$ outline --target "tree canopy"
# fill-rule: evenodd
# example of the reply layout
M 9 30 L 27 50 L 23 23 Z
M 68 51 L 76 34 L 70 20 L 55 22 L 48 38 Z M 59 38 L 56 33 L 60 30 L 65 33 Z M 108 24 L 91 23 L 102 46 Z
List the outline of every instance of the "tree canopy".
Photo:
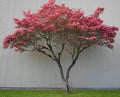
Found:
M 3 42 L 3 47 L 6 48 L 10 47 L 11 48 L 15 48 L 15 50 L 22 51 L 26 50 L 30 47 L 33 51 L 34 49 L 34 45 L 39 43 L 38 48 L 42 45 L 44 40 L 43 39 L 49 38 L 51 40 L 61 44 L 66 43 L 71 45 L 72 46 L 89 46 L 95 44 L 95 45 L 108 46 L 109 48 L 113 48 L 113 46 L 112 44 L 116 35 L 116 30 L 117 32 L 118 28 L 114 26 L 108 26 L 104 24 L 103 25 L 103 20 L 102 20 L 97 16 L 103 12 L 104 8 L 100 8 L 100 7 L 95 10 L 93 14 L 86 16 L 85 16 L 83 11 L 80 10 L 82 9 L 72 9 L 64 5 L 65 4 L 59 5 L 55 4 L 55 0 L 49 0 L 48 3 L 44 4 L 38 11 L 37 13 L 30 13 L 30 10 L 26 12 L 23 12 L 24 16 L 24 18 L 22 19 L 18 19 L 14 18 L 14 22 L 16 23 L 16 29 L 14 33 L 6 37 Z M 40 44 L 40 40 L 42 40 L 42 41 Z

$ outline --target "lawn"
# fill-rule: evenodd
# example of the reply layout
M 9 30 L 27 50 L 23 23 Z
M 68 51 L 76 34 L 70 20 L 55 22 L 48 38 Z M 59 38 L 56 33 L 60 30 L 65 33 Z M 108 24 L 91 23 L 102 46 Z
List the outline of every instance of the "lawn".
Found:
M 73 90 L 71 94 L 64 93 L 66 92 L 62 90 L 0 90 L 0 97 L 120 97 L 120 90 Z

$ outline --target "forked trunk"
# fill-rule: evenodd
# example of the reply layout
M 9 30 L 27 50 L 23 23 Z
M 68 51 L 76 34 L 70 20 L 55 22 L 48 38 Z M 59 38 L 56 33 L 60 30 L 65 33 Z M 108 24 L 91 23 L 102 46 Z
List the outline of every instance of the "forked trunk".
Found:
M 61 76 L 62 79 L 65 84 L 65 89 L 67 93 L 71 93 L 70 85 L 69 85 L 68 81 L 69 75 L 69 71 L 67 74 L 67 78 L 65 79 L 62 66 L 61 65 L 59 61 L 57 61 L 57 65 L 58 64 Z

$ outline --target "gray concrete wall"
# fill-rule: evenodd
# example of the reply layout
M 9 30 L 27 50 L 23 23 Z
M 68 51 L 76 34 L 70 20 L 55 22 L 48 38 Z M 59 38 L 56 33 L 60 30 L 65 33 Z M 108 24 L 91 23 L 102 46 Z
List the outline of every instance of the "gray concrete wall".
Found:
M 44 3 L 48 1 L 46 0 L 23 0 L 25 1 L 19 0 L 0 0 L 0 87 L 36 87 L 40 88 L 42 87 L 46 88 L 49 87 L 53 88 L 57 87 L 63 87 L 63 84 L 61 79 L 60 76 L 58 68 L 55 62 L 54 62 L 45 56 L 41 54 L 34 53 L 30 53 L 26 52 L 21 54 L 22 53 L 14 52 L 9 49 L 4 50 L 2 47 L 2 41 L 5 36 L 11 33 L 15 30 L 14 27 L 15 26 L 12 19 L 13 17 L 22 18 L 22 11 L 25 10 L 31 9 L 32 13 L 33 12 L 37 11 L 40 6 Z M 120 88 L 120 41 L 119 36 L 120 38 L 120 33 L 118 33 L 115 44 L 114 45 L 114 50 L 109 50 L 108 48 L 102 47 L 95 47 L 97 48 L 92 47 L 90 48 L 86 51 L 82 53 L 81 54 L 77 63 L 73 69 L 72 68 L 70 79 L 70 83 L 72 87 L 81 88 Z M 105 12 L 101 16 L 106 24 L 110 25 L 114 25 L 120 27 L 120 11 L 119 13 L 120 5 L 120 0 L 57 0 L 57 3 L 64 3 L 68 6 L 72 7 L 73 8 L 82 8 L 86 13 L 87 14 L 91 14 L 96 8 L 100 6 L 105 7 Z M 64 55 L 64 59 L 67 59 L 62 62 L 66 65 L 64 65 L 64 70 L 70 60 L 67 56 L 68 55 Z

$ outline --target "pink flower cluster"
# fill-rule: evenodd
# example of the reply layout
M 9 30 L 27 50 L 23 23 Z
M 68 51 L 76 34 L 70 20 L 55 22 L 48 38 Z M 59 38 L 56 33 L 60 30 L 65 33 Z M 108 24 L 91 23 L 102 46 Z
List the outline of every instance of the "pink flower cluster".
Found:
M 104 10 L 104 8 L 98 7 L 95 11 L 93 15 L 93 16 L 98 17 Z
M 49 0 L 48 3 L 44 4 L 38 11 L 37 13 L 31 13 L 30 10 L 26 12 L 23 12 L 24 18 L 22 19 L 18 19 L 14 18 L 14 22 L 16 23 L 16 30 L 13 34 L 6 36 L 3 42 L 3 48 L 8 48 L 8 47 L 17 49 L 18 50 L 25 50 L 22 48 L 28 47 L 34 44 L 33 42 L 34 38 L 41 39 L 37 34 L 41 34 L 45 36 L 46 34 L 53 35 L 53 38 L 55 35 L 59 35 L 56 33 L 62 34 L 62 36 L 64 32 L 64 40 L 70 42 L 76 43 L 78 45 L 92 45 L 94 44 L 103 46 L 102 45 L 108 46 L 108 48 L 113 48 L 113 45 L 114 39 L 116 35 L 116 31 L 118 31 L 118 28 L 114 26 L 108 26 L 102 23 L 104 22 L 97 16 L 103 12 L 104 8 L 97 8 L 93 14 L 88 16 L 85 16 L 83 11 L 79 10 L 81 9 L 76 9 L 74 10 L 64 5 L 65 4 L 59 5 L 55 4 L 55 0 Z

